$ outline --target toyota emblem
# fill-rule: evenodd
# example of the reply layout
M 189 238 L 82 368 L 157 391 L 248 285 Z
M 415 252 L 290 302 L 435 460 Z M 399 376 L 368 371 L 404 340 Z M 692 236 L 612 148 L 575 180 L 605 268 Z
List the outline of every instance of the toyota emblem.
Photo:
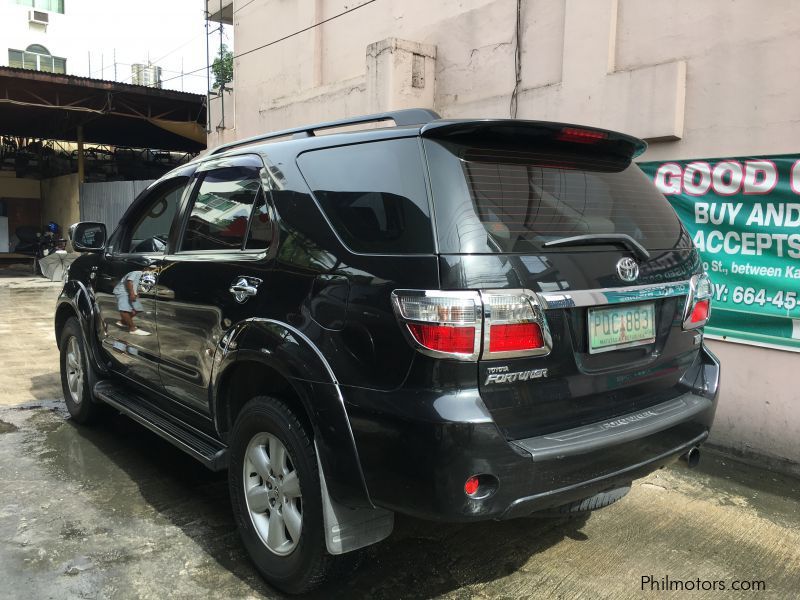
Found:
M 627 282 L 633 282 L 639 277 L 639 268 L 637 263 L 632 258 L 624 257 L 618 261 L 616 266 L 617 272 L 621 280 Z

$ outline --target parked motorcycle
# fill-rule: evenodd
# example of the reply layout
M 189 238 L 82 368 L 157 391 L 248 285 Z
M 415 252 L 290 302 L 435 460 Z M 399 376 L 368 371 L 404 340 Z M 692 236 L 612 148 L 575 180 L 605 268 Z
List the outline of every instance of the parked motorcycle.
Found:
M 41 273 L 41 268 L 38 263 L 43 258 L 52 254 L 58 250 L 64 250 L 66 246 L 66 239 L 60 237 L 60 228 L 58 224 L 51 221 L 43 231 L 39 231 L 35 227 L 29 226 L 23 226 L 17 227 L 15 231 L 16 235 L 19 240 L 15 248 L 15 252 L 22 254 L 27 254 L 36 257 L 34 272 Z

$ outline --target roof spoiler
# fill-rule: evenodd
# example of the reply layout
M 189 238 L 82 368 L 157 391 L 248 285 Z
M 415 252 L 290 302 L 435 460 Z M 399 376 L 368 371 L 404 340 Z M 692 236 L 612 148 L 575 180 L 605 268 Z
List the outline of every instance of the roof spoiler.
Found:
M 630 160 L 642 154 L 647 148 L 647 143 L 638 138 L 609 130 L 572 124 L 529 120 L 503 119 L 483 119 L 481 120 L 439 120 L 430 122 L 422 126 L 421 135 L 428 138 L 457 140 L 477 137 L 500 140 L 511 138 L 518 142 L 524 140 L 553 143 L 567 144 L 576 149 L 589 149 L 592 145 L 605 151 Z

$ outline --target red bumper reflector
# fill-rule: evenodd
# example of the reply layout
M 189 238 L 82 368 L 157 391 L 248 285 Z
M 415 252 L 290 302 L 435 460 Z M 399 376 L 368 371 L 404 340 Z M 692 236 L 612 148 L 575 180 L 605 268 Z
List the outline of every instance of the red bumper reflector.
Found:
M 430 349 L 444 352 L 469 354 L 474 352 L 475 336 L 475 327 L 454 327 L 438 325 L 414 324 L 409 323 L 408 328 L 416 340 L 425 347 Z
M 492 325 L 490 329 L 490 352 L 499 352 L 518 351 L 542 348 L 544 344 L 541 328 L 538 323 L 522 323 L 520 324 L 504 324 Z
M 472 496 L 477 493 L 479 486 L 479 478 L 476 476 L 472 476 L 466 480 L 464 487 L 464 491 L 468 496 Z
M 691 323 L 697 323 L 702 322 L 708 319 L 709 314 L 710 302 L 708 299 L 700 300 L 701 301 L 696 302 L 693 308 L 690 320 Z

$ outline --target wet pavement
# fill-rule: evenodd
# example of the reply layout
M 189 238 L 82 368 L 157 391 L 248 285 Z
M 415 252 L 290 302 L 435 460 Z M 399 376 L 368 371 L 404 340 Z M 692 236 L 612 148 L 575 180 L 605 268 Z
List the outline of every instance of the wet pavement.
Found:
M 90 429 L 69 421 L 61 397 L 50 315 L 58 286 L 0 277 L 0 598 L 276 598 L 281 596 L 259 579 L 240 546 L 230 513 L 225 476 L 213 473 L 126 418 L 110 411 L 104 422 Z M 635 483 L 628 497 L 586 519 L 562 520 L 531 519 L 464 525 L 433 524 L 399 516 L 393 536 L 368 550 L 363 565 L 348 582 L 337 582 L 313 594 L 311 598 L 629 598 L 653 596 L 682 597 L 687 594 L 642 590 L 642 577 L 696 583 L 722 581 L 729 591 L 734 580 L 764 581 L 766 592 L 691 592 L 690 597 L 796 597 L 800 586 L 800 481 L 748 466 L 706 451 L 697 470 L 673 466 Z

